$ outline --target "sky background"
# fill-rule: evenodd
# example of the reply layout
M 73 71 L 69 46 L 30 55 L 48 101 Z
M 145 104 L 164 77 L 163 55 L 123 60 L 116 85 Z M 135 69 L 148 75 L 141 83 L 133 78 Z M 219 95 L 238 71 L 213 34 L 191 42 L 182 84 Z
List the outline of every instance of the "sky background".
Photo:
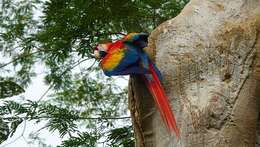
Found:
M 13 137 L 10 138 L 0 145 L 0 147 L 39 147 L 35 145 L 30 145 L 26 142 L 31 141 L 27 138 L 31 132 L 35 132 L 41 128 L 46 124 L 42 122 L 43 123 L 35 124 L 35 123 L 31 121 L 31 122 L 26 121 L 26 124 L 22 123 L 17 130 Z M 21 100 L 24 98 L 29 100 L 36 101 L 39 99 L 48 88 L 48 86 L 44 84 L 44 75 L 43 73 L 44 69 L 42 66 L 38 65 L 36 69 L 37 74 L 39 75 L 37 77 L 33 78 L 32 83 L 21 96 L 15 97 L 12 99 Z M 61 143 L 58 132 L 49 133 L 48 130 L 41 130 L 40 133 L 40 137 L 44 138 L 46 141 L 46 143 L 51 145 L 56 146 Z M 23 129 L 25 138 L 21 137 L 17 140 L 15 139 L 22 135 Z M 46 96 L 43 100 L 47 100 Z
M 34 121 L 27 121 L 24 123 L 20 124 L 17 130 L 13 136 L 1 144 L 0 147 L 40 147 L 36 142 L 33 146 L 33 144 L 29 144 L 30 139 L 29 138 L 29 134 L 33 132 L 37 132 L 40 129 L 45 125 L 47 121 L 36 124 L 35 123 Z M 11 98 L 17 100 L 17 101 L 26 99 L 27 100 L 37 101 L 45 92 L 48 88 L 48 87 L 44 82 L 44 68 L 42 65 L 38 64 L 35 68 L 36 72 L 38 76 L 32 79 L 32 83 L 30 85 L 25 91 L 26 92 L 18 96 Z M 44 143 L 45 143 L 54 147 L 60 144 L 61 144 L 61 137 L 60 139 L 59 134 L 57 131 L 53 132 L 52 133 L 45 129 L 39 131 L 39 137 L 43 139 Z M 127 86 L 128 82 L 128 76 L 126 76 L 122 77 L 116 78 L 116 84 L 117 84 L 123 88 Z M 48 100 L 48 94 L 52 94 L 52 91 L 47 92 L 49 93 L 41 100 Z M 93 61 L 89 61 L 91 62 L 86 62 L 85 64 L 89 65 L 93 64 Z M 75 70 L 79 70 L 80 66 L 75 69 Z M 98 147 L 102 147 L 104 145 L 98 145 Z M 25 137 L 20 137 L 23 132 L 23 136 Z M 66 136 L 65 138 L 62 139 L 66 139 Z M 105 79 L 105 74 L 104 77 Z

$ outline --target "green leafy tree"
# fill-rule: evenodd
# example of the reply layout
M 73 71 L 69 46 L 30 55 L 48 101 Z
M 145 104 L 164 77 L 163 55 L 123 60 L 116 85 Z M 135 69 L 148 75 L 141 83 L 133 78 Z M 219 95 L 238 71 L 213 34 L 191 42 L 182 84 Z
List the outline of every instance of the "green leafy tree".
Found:
M 188 1 L 188 0 L 117 0 L 52 0 L 48 1 L 34 0 L 22 0 L 18 1 L 8 0 L 1 0 L 0 17 L 2 21 L 0 24 L 0 95 L 0 143 L 9 138 L 14 134 L 18 126 L 27 121 L 35 121 L 35 123 L 46 121 L 45 129 L 52 131 L 58 131 L 61 137 L 67 136 L 60 146 L 76 147 L 81 146 L 94 146 L 104 140 L 105 145 L 112 146 L 133 146 L 134 142 L 132 126 L 130 126 L 130 119 L 127 115 L 127 90 L 117 85 L 114 78 L 106 78 L 99 69 L 97 63 L 90 55 L 94 46 L 100 41 L 117 39 L 128 32 L 149 32 L 162 22 L 177 15 Z M 31 84 L 32 78 L 38 75 L 38 66 L 44 67 L 45 82 L 49 87 L 42 96 L 36 101 L 32 101 L 27 99 L 21 100 L 22 93 L 26 91 L 27 87 Z M 39 140 L 39 146 L 47 146 L 38 135 L 39 132 L 30 134 L 31 140 Z M 43 99 L 47 96 L 48 100 Z M 122 124 L 128 124 L 123 127 Z

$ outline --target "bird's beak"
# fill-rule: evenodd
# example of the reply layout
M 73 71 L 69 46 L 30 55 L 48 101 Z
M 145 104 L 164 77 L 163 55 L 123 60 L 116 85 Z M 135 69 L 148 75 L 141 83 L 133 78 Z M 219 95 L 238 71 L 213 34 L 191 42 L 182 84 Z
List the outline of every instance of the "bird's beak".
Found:
M 90 55 L 97 59 L 100 59 L 100 55 L 98 50 L 94 50 L 94 53 Z

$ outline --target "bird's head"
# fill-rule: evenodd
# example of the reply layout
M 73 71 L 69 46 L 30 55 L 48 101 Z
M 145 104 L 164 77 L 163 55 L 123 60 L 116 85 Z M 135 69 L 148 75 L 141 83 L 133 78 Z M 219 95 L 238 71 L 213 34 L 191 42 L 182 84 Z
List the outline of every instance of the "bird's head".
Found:
M 100 59 L 104 58 L 107 54 L 107 53 L 110 43 L 105 43 L 107 44 L 99 44 L 94 48 L 94 52 L 93 55 L 96 59 Z

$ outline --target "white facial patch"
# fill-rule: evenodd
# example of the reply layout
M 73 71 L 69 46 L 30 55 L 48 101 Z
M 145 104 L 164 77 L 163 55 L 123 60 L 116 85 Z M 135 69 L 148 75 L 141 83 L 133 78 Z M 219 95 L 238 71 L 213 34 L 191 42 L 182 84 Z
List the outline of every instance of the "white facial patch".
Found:
M 100 58 L 100 55 L 98 50 L 95 50 L 93 55 L 94 55 L 95 58 Z
M 99 44 L 97 47 L 98 50 L 101 51 L 106 51 L 107 50 L 107 46 L 104 44 Z

